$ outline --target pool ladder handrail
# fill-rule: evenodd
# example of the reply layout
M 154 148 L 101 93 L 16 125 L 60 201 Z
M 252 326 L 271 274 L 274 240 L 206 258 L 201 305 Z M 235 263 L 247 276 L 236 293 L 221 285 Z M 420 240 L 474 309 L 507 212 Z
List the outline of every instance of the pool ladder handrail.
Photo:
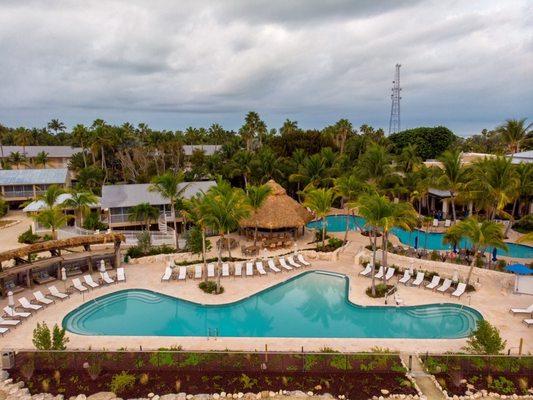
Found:
M 386 305 L 388 304 L 387 301 L 389 296 L 395 293 L 398 289 L 397 290 L 397 285 L 395 285 L 385 294 L 385 298 L 384 300 Z
M 207 340 L 209 340 L 212 336 L 215 340 L 218 338 L 219 334 L 219 329 L 217 328 L 208 328 L 207 336 Z

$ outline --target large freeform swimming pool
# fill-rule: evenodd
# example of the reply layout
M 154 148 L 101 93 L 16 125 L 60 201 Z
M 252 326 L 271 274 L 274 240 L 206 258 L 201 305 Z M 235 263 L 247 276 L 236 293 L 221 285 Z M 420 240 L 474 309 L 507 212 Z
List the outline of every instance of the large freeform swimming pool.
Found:
M 348 301 L 348 278 L 342 275 L 315 271 L 302 274 L 238 302 L 222 305 L 202 305 L 147 290 L 136 289 L 119 291 L 88 302 L 69 313 L 63 320 L 63 326 L 70 332 L 83 335 L 158 336 L 192 336 L 199 337 L 217 334 L 223 337 L 366 338 L 464 338 L 475 328 L 477 321 L 483 317 L 474 309 L 454 304 L 437 304 L 408 307 L 374 306 L 362 307 Z
M 401 243 L 413 247 L 415 246 L 415 240 L 418 240 L 418 248 L 423 248 L 431 250 L 451 250 L 450 246 L 443 242 L 444 233 L 428 232 L 428 233 L 419 230 L 415 230 L 411 232 L 398 228 L 394 228 L 390 231 L 399 238 Z M 353 230 L 364 227 L 365 221 L 362 217 L 358 216 L 334 215 L 326 217 L 327 230 L 331 232 L 344 232 L 348 223 L 349 230 Z M 508 251 L 497 250 L 498 255 L 516 258 L 533 258 L 533 247 L 529 246 L 512 243 L 507 243 Z M 321 229 L 322 224 L 321 221 L 313 221 L 308 224 L 309 228 Z M 468 241 L 462 240 L 460 244 L 460 248 L 470 248 Z

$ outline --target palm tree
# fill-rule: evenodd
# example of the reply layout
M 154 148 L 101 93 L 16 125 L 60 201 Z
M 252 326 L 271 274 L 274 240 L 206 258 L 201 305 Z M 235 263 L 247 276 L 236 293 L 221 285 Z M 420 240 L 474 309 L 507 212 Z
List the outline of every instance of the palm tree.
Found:
M 57 204 L 58 199 L 61 194 L 65 193 L 65 189 L 57 185 L 50 185 L 45 192 L 37 196 L 37 200 L 43 201 L 45 205 L 48 209 L 54 208 Z
M 9 162 L 16 166 L 16 169 L 19 169 L 19 166 L 25 162 L 27 160 L 25 155 L 20 153 L 21 152 L 12 152 L 9 157 Z
M 181 171 L 179 172 L 168 171 L 165 174 L 157 176 L 153 178 L 149 187 L 149 191 L 157 192 L 164 198 L 169 199 L 171 210 L 171 217 L 173 221 L 175 236 L 175 246 L 178 251 L 179 249 L 179 233 L 177 228 L 176 213 L 176 203 L 182 200 L 183 194 L 189 185 L 185 185 L 179 186 L 185 181 L 184 175 Z
M 137 205 L 130 208 L 128 217 L 129 221 L 134 222 L 142 221 L 148 232 L 150 229 L 150 222 L 156 220 L 159 216 L 159 209 L 150 205 L 149 203 L 145 202 L 146 203 L 141 203 Z
M 32 218 L 41 225 L 51 230 L 53 240 L 57 239 L 57 230 L 66 225 L 68 221 L 71 216 L 66 216 L 59 207 L 55 206 L 50 208 L 46 208 L 42 210 L 36 215 Z
M 340 119 L 335 125 L 336 132 L 335 139 L 338 148 L 341 155 L 344 153 L 345 144 L 347 139 L 353 132 L 353 127 L 349 120 L 345 119 Z
M 401 153 L 397 159 L 399 168 L 402 172 L 407 173 L 416 171 L 422 162 L 422 160 L 418 154 L 418 149 L 416 144 L 409 144 L 403 148 Z
M 443 166 L 443 170 L 441 175 L 437 181 L 437 185 L 446 190 L 450 190 L 451 199 L 452 213 L 454 222 L 457 222 L 455 203 L 455 197 L 462 191 L 467 180 L 467 171 L 462 167 L 461 160 L 461 152 L 458 150 L 446 150 L 440 159 Z
M 297 121 L 292 121 L 288 119 L 287 118 L 280 129 L 280 134 L 283 135 L 287 135 L 298 131 L 299 130 Z
M 107 167 L 105 153 L 105 149 L 110 146 L 111 146 L 113 142 L 111 137 L 111 133 L 108 125 L 102 119 L 96 119 L 92 125 L 91 142 L 93 157 L 99 150 L 101 159 L 101 167 L 105 174 L 104 181 L 106 180 L 107 176 Z
M 532 130 L 533 122 L 526 126 L 525 125 L 527 118 L 521 119 L 507 119 L 505 123 L 497 128 L 497 132 L 498 132 L 502 140 L 506 145 L 511 153 L 515 153 L 520 152 L 521 147 L 528 141 L 528 137 Z
M 392 174 L 391 157 L 386 148 L 377 144 L 371 144 L 358 160 L 358 165 L 356 166 L 356 170 L 361 177 L 369 183 L 379 185 L 383 183 Z
M 233 189 L 225 182 L 219 181 L 217 185 L 209 190 L 201 206 L 203 215 L 205 215 L 205 224 L 217 232 L 220 237 L 220 244 L 224 243 L 226 234 L 238 227 L 239 221 L 248 216 L 250 211 L 247 202 L 246 197 L 242 189 Z M 220 292 L 220 271 L 222 260 L 222 245 L 217 246 L 218 252 L 217 279 L 217 293 Z
M 97 205 L 98 200 L 97 196 L 90 192 L 84 191 L 70 191 L 70 197 L 65 200 L 61 205 L 63 207 L 67 207 L 75 210 L 76 214 L 79 215 L 80 225 L 83 228 L 84 219 L 90 211 L 91 206 Z
M 304 201 L 303 205 L 313 211 L 317 217 L 321 219 L 322 229 L 322 246 L 324 248 L 327 229 L 326 218 L 332 207 L 333 203 L 337 196 L 333 189 L 320 188 L 320 189 L 311 188 L 304 193 Z
M 349 175 L 344 175 L 334 180 L 334 189 L 341 199 L 341 208 L 346 205 L 354 204 L 358 197 L 364 192 L 370 190 L 367 184 L 363 183 L 356 175 L 353 174 Z M 346 214 L 346 228 L 343 242 L 346 243 L 349 229 L 349 224 L 350 216 L 353 215 L 353 208 L 349 206 L 350 212 Z
M 248 151 L 244 150 L 240 150 L 234 154 L 232 158 L 231 169 L 231 176 L 242 176 L 244 182 L 244 186 L 247 187 L 252 170 L 252 166 L 254 158 L 252 153 Z
M 64 123 L 57 119 L 52 119 L 47 125 L 48 129 L 54 131 L 55 134 L 57 135 L 58 132 L 62 132 L 65 131 L 66 127 Z
M 248 201 L 252 211 L 257 212 L 262 207 L 265 202 L 267 198 L 271 193 L 271 187 L 265 184 L 260 186 L 249 186 L 246 193 Z M 257 222 L 254 229 L 254 246 L 256 246 L 257 240 L 258 224 L 257 226 Z
M 26 155 L 26 146 L 27 146 L 32 142 L 33 138 L 32 133 L 30 130 L 23 128 L 18 128 L 15 133 L 15 143 L 20 146 L 22 146 L 22 153 L 25 157 Z
M 203 213 L 206 212 L 206 208 L 203 204 L 205 198 L 205 194 L 201 193 L 203 194 L 198 194 L 190 199 L 185 201 L 184 205 L 184 209 L 182 213 L 185 218 L 190 221 L 193 221 L 196 226 L 200 229 L 202 236 L 202 253 L 203 267 L 204 271 L 203 275 L 206 282 L 208 281 L 207 274 L 206 251 L 206 231 L 207 227 L 206 222 L 206 215 Z
M 244 124 L 239 131 L 243 140 L 245 141 L 246 145 L 246 151 L 252 151 L 252 146 L 253 140 L 259 132 L 262 127 L 262 122 L 257 112 L 251 111 L 246 115 Z
M 87 167 L 86 152 L 86 148 L 87 150 L 90 140 L 90 134 L 86 127 L 81 124 L 79 124 L 73 127 L 71 135 L 72 135 L 73 143 L 81 147 L 82 148 L 82 152 L 84 167 Z
M 38 165 L 42 165 L 46 170 L 46 166 L 48 161 L 48 153 L 44 151 L 40 151 L 36 156 L 34 160 L 37 166 Z
M 467 286 L 469 284 L 474 267 L 476 264 L 476 257 L 479 251 L 483 255 L 488 248 L 491 247 L 507 250 L 508 248 L 503 239 L 502 225 L 490 220 L 486 220 L 479 222 L 477 218 L 472 216 L 461 221 L 449 228 L 446 235 L 448 240 L 457 240 L 458 237 L 468 239 L 471 244 L 471 250 L 473 254 L 473 258 L 466 281 Z
M 306 157 L 298 167 L 297 171 L 289 176 L 289 181 L 301 183 L 304 185 L 304 190 L 309 187 L 319 187 L 331 181 L 331 168 L 327 167 L 326 160 L 319 154 L 313 154 L 312 156 Z
M 514 222 L 517 205 L 519 210 L 518 214 L 521 215 L 520 208 L 520 200 L 530 198 L 533 194 L 533 165 L 529 163 L 521 163 L 515 166 L 517 177 L 517 191 L 516 196 L 514 200 L 511 215 L 511 220 L 506 229 L 505 234 L 507 238 L 509 230 Z

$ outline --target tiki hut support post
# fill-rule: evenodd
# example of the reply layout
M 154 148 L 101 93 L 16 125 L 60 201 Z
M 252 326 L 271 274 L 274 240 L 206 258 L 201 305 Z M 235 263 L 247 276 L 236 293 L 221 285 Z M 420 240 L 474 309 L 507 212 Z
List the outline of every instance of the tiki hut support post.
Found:
M 60 260 L 58 264 L 57 270 L 56 272 L 57 280 L 61 280 L 61 271 L 63 264 L 63 260 Z
M 26 284 L 28 288 L 31 288 L 31 280 L 30 278 L 32 270 L 30 269 L 29 268 L 26 272 Z
M 95 272 L 93 270 L 93 261 L 91 256 L 90 255 L 87 259 L 88 268 L 90 273 L 91 273 Z
M 114 244 L 115 256 L 115 261 L 114 259 L 115 264 L 115 268 L 116 268 L 120 267 L 121 263 L 121 255 L 120 251 L 121 241 L 119 240 L 115 240 Z

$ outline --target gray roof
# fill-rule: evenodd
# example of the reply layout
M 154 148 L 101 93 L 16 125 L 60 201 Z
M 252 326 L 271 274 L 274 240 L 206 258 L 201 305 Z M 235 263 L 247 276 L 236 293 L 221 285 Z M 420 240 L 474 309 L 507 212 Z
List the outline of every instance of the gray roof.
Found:
M 66 169 L 23 169 L 19 170 L 0 170 L 0 186 L 9 185 L 20 185 L 43 184 L 63 184 L 67 182 L 68 170 Z
M 428 191 L 430 194 L 443 198 L 447 198 L 451 197 L 451 194 L 449 190 L 442 190 L 433 188 L 429 188 Z
M 526 151 L 512 154 L 508 154 L 508 157 L 512 157 L 512 161 L 514 164 L 518 164 L 522 162 L 527 163 L 533 163 L 533 150 L 529 150 L 531 151 Z
M 82 148 L 79 148 L 67 146 L 25 146 L 25 149 L 21 146 L 3 146 L 3 151 L 4 157 L 9 157 L 12 153 L 17 152 L 23 154 L 27 157 L 36 157 L 40 152 L 44 152 L 48 153 L 48 157 L 63 158 L 70 158 L 74 154 L 82 151 Z
M 102 187 L 101 209 L 120 207 L 130 207 L 147 202 L 152 205 L 156 205 L 169 204 L 168 199 L 164 198 L 157 192 L 153 192 L 149 191 L 150 184 L 124 184 L 120 185 L 106 185 Z M 180 188 L 187 186 L 183 194 L 184 198 L 188 199 L 201 192 L 206 192 L 211 187 L 216 185 L 215 181 L 199 181 L 197 182 L 185 182 L 179 185 Z
M 221 145 L 185 145 L 181 146 L 183 147 L 184 154 L 188 156 L 192 155 L 195 150 L 200 150 L 204 152 L 208 156 L 212 155 L 221 148 Z
M 23 212 L 35 212 L 40 210 L 45 207 L 45 202 L 42 200 L 35 200 L 26 206 L 23 210 Z M 59 205 L 63 203 L 68 199 L 72 198 L 72 194 L 68 193 L 61 193 L 55 202 L 55 205 Z M 96 198 L 98 199 L 96 203 L 89 206 L 92 208 L 96 208 L 100 207 L 100 198 Z M 69 209 L 69 206 L 64 208 Z

